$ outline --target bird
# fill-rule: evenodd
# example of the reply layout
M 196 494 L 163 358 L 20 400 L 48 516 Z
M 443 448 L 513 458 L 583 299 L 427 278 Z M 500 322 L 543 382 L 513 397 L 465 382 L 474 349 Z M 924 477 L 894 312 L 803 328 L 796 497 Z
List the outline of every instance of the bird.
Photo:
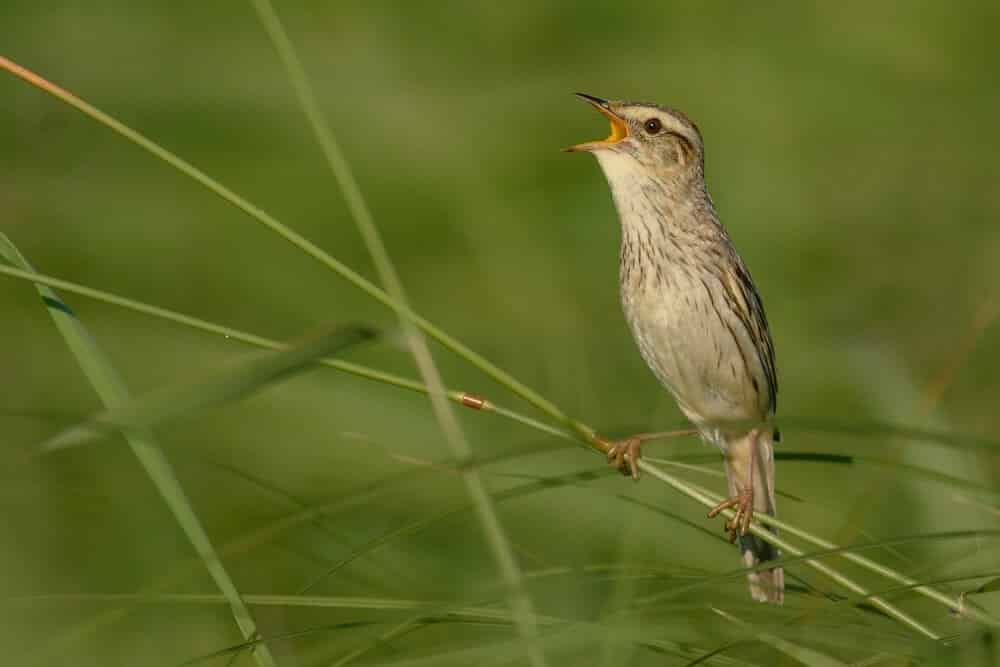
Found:
M 609 137 L 572 146 L 567 151 L 593 153 L 607 179 L 620 223 L 619 283 L 622 311 L 643 359 L 705 442 L 719 447 L 723 456 L 729 496 L 709 512 L 710 519 L 729 507 L 736 514 L 723 526 L 731 542 L 737 543 L 746 568 L 765 567 L 747 573 L 751 595 L 756 601 L 782 604 L 784 597 L 784 573 L 782 567 L 766 568 L 766 563 L 780 557 L 777 547 L 747 531 L 756 512 L 776 516 L 773 443 L 781 437 L 773 426 L 778 386 L 774 347 L 762 301 L 749 272 L 718 215 L 706 185 L 703 138 L 697 126 L 683 113 L 665 105 L 601 99 L 590 94 L 576 93 L 610 121 Z M 648 435 L 642 434 L 607 444 L 609 463 L 637 480 L 641 445 Z

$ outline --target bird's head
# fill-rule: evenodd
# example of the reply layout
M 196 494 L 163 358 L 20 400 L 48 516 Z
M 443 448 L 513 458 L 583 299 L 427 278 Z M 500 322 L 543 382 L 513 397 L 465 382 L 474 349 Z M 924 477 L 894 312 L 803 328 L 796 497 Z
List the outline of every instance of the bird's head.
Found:
M 608 177 L 645 175 L 667 181 L 684 181 L 690 176 L 701 177 L 703 172 L 703 145 L 699 130 L 684 114 L 671 108 L 650 104 L 607 100 L 577 92 L 578 97 L 589 103 L 610 121 L 611 133 L 606 139 L 578 144 L 565 149 L 572 152 L 591 152 L 597 157 Z

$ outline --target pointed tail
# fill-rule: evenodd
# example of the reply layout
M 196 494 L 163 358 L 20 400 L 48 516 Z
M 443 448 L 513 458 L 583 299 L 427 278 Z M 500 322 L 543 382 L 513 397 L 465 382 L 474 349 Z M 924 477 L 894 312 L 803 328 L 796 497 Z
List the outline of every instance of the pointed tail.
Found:
M 774 490 L 774 464 L 772 434 L 770 428 L 760 428 L 740 437 L 729 440 L 726 450 L 725 467 L 730 496 L 735 496 L 745 486 L 752 466 L 754 512 L 777 516 Z M 784 598 L 784 573 L 781 567 L 747 574 L 751 595 L 757 601 L 781 604 Z M 777 548 L 753 535 L 738 536 L 738 543 L 745 567 L 753 567 L 765 561 L 777 559 L 779 555 Z

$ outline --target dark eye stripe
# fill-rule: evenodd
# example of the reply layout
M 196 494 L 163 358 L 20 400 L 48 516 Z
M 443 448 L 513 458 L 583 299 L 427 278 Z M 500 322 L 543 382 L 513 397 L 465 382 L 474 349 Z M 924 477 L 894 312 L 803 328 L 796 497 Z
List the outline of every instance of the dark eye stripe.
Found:
M 696 149 L 690 140 L 685 136 L 677 132 L 673 131 L 667 131 L 667 135 L 668 134 L 678 139 L 685 151 L 689 152 L 690 154 L 694 154 Z

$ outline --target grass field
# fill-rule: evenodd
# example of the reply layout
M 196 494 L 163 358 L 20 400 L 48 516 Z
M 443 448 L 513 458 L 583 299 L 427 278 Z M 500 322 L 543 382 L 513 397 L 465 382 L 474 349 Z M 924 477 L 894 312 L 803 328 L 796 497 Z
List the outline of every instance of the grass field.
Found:
M 719 665 L 1000 665 L 993 632 L 1000 620 L 1000 359 L 995 322 L 1000 313 L 1000 190 L 994 184 L 1000 141 L 996 3 L 784 3 L 756 6 L 542 1 L 522 4 L 359 2 L 277 4 L 275 10 L 374 221 L 412 309 L 570 417 L 610 436 L 683 427 L 681 415 L 636 352 L 617 303 L 618 225 L 606 184 L 594 160 L 559 149 L 606 132 L 604 123 L 571 92 L 672 104 L 696 119 L 706 140 L 709 189 L 763 296 L 778 352 L 779 518 L 829 545 L 781 534 L 805 555 L 841 547 L 888 568 L 890 577 L 836 554 L 814 558 L 866 593 L 833 581 L 800 558 L 788 563 L 790 592 L 781 609 L 751 602 L 737 554 L 699 503 L 651 474 L 635 485 L 610 471 L 549 412 L 431 337 L 432 364 L 448 389 L 474 393 L 536 422 L 432 403 L 420 392 L 327 367 L 301 366 L 325 355 L 425 385 L 399 314 L 162 159 L 23 79 L 0 74 L 0 230 L 37 272 L 294 346 L 278 355 L 172 319 L 57 288 L 46 309 L 33 285 L 0 260 L 0 366 L 7 384 L 0 410 L 5 455 L 0 505 L 7 527 L 0 553 L 0 661 L 11 664 L 98 665 Z M 59 85 L 185 160 L 371 282 L 385 284 L 352 212 L 352 200 L 331 169 L 256 3 L 36 3 L 14 0 L 0 5 L 1 56 Z M 649 461 L 680 483 L 724 490 L 718 454 L 689 436 L 646 446 Z M 87 443 L 43 454 L 39 445 L 105 410 L 117 404 Z M 356 322 L 382 331 L 375 341 L 354 344 L 338 336 Z M 965 615 L 903 583 L 901 577 L 965 602 Z M 297 343 L 317 329 L 334 335 Z M 60 297 L 76 316 L 51 306 Z

